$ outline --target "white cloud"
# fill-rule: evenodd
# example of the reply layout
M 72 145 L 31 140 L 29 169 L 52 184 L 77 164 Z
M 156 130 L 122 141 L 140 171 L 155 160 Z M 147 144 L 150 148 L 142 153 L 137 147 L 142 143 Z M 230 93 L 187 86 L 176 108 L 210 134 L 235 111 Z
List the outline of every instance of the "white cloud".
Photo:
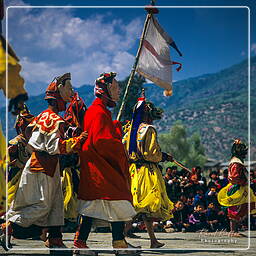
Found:
M 128 51 L 133 47 L 141 32 L 143 19 L 138 18 L 128 22 L 114 16 L 110 12 L 103 14 L 91 13 L 83 18 L 74 15 L 74 9 L 62 8 L 45 9 L 11 8 L 9 12 L 8 28 L 9 40 L 21 60 L 22 68 L 22 74 L 28 84 L 33 83 L 33 88 L 40 84 L 50 82 L 52 78 L 66 72 L 71 72 L 72 76 L 73 85 L 77 87 L 86 84 L 92 84 L 97 76 L 104 71 L 114 71 L 118 73 L 118 79 L 123 79 L 129 75 L 135 57 Z M 24 2 L 17 0 L 12 2 L 20 3 L 19 5 L 25 4 Z
M 254 54 L 256 54 L 256 43 L 253 43 L 251 46 L 251 52 Z
M 22 66 L 22 70 L 21 74 L 28 83 L 33 83 L 33 91 L 36 92 L 35 88 L 38 86 L 37 90 L 38 89 L 41 93 L 41 87 L 42 83 L 46 84 L 50 82 L 56 76 L 63 74 L 67 72 L 71 72 L 72 76 L 72 82 L 75 87 L 78 87 L 84 84 L 94 84 L 95 79 L 103 72 L 114 71 L 118 73 L 118 81 L 124 79 L 130 72 L 134 59 L 132 55 L 126 52 L 118 52 L 110 58 L 108 54 L 103 52 L 94 52 L 92 55 L 85 58 L 68 66 L 56 65 L 56 63 L 47 61 L 35 62 L 27 58 L 22 58 L 21 61 Z

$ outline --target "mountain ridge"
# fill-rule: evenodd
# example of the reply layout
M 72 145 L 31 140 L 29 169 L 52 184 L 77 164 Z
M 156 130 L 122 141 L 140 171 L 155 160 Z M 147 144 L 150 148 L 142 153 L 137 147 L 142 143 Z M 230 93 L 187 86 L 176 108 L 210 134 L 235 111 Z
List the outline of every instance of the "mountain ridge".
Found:
M 146 97 L 156 105 L 163 108 L 165 112 L 163 119 L 155 123 L 159 133 L 168 132 L 174 123 L 179 119 L 186 126 L 189 134 L 196 132 L 200 133 L 202 139 L 202 143 L 206 150 L 206 154 L 209 158 L 213 158 L 226 161 L 230 156 L 230 147 L 234 138 L 239 137 L 248 142 L 248 61 L 245 60 L 239 63 L 215 73 L 205 74 L 183 80 L 177 81 L 173 83 L 173 96 L 164 98 L 162 89 L 152 84 L 145 84 L 146 93 Z M 256 89 L 256 56 L 251 58 L 251 109 L 251 159 L 256 159 L 255 132 L 252 128 L 256 126 Z M 36 115 L 46 108 L 47 104 L 43 99 L 44 95 L 43 94 L 36 96 L 31 96 L 28 101 L 27 104 L 32 114 Z M 94 98 L 92 85 L 84 85 L 75 89 L 84 100 L 87 107 L 91 104 Z M 14 118 L 10 118 L 9 127 L 9 131 L 13 130 Z M 1 110 L 1 120 L 3 117 L 3 107 Z M 15 135 L 11 131 L 10 135 Z

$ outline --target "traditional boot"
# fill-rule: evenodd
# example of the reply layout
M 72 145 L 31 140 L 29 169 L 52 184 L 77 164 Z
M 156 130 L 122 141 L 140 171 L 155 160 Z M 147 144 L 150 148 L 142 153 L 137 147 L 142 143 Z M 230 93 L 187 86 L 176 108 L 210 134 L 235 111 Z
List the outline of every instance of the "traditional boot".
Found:
M 49 248 L 67 248 L 64 244 L 62 238 L 48 238 L 45 242 L 45 246 Z
M 93 256 L 97 256 L 98 254 L 98 253 L 94 251 L 89 249 L 89 248 L 84 241 L 83 241 L 79 239 L 75 239 L 74 241 L 74 245 L 75 249 L 73 252 L 73 256 L 86 255 Z M 79 249 L 81 250 L 76 250 Z
M 120 256 L 133 256 L 140 255 L 140 251 L 138 249 L 141 247 L 137 247 L 130 245 L 132 244 L 127 243 L 126 240 L 122 239 L 124 240 L 117 240 L 112 242 L 113 248 L 119 250 L 115 250 L 115 255 Z

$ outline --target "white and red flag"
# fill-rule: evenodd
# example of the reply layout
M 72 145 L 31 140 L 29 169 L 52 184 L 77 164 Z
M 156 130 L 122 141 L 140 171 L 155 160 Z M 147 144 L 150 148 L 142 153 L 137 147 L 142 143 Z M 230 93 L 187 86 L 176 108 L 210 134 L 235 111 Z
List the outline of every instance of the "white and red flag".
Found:
M 180 65 L 177 69 L 178 72 L 181 68 L 181 63 L 171 61 L 170 55 L 170 51 L 169 46 L 171 46 L 182 56 L 175 43 L 171 37 L 163 30 L 154 16 L 153 14 L 147 27 L 144 39 L 142 43 L 142 47 L 137 66 L 136 71 L 140 74 L 146 78 L 150 80 L 155 84 L 165 89 L 166 95 L 172 95 L 172 64 L 178 64 Z

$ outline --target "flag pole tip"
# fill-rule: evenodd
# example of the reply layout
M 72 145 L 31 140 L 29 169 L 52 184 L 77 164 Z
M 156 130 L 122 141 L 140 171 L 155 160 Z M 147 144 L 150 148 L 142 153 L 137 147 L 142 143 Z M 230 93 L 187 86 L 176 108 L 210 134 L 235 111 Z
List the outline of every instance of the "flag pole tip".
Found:
M 145 5 L 145 10 L 150 14 L 158 14 L 159 12 L 159 11 L 155 6 L 151 5 L 147 5 L 146 7 Z

